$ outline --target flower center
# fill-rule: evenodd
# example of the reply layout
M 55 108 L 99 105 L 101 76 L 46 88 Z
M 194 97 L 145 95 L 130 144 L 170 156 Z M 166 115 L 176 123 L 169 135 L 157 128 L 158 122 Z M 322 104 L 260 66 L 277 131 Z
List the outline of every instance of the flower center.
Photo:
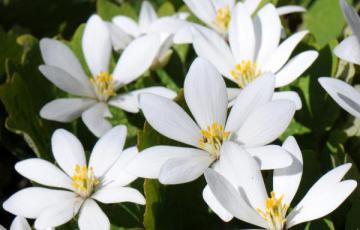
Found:
M 92 193 L 95 187 L 100 183 L 99 179 L 95 177 L 94 172 L 92 166 L 88 169 L 86 165 L 82 166 L 76 164 L 74 173 L 72 177 L 72 186 L 80 196 L 85 198 L 89 197 Z
M 101 72 L 99 75 L 94 78 L 90 79 L 90 81 L 93 86 L 95 90 L 99 100 L 103 101 L 107 101 L 108 100 L 110 96 L 114 96 L 116 95 L 115 88 L 115 81 L 114 81 L 112 76 L 107 72 Z
M 275 192 L 271 192 L 271 198 L 266 199 L 266 208 L 265 212 L 260 209 L 257 209 L 258 213 L 268 222 L 270 230 L 283 230 L 286 222 L 286 214 L 289 207 L 289 205 L 285 204 L 283 204 L 283 199 L 284 195 L 280 196 L 280 198 L 276 198 Z
M 244 60 L 240 63 L 238 65 L 237 63 L 235 67 L 231 72 L 232 77 L 235 79 L 239 86 L 239 87 L 243 88 L 249 83 L 261 75 L 261 72 L 257 67 L 256 63 L 255 63 L 250 60 Z
M 228 132 L 224 131 L 224 129 L 223 125 L 221 125 L 215 122 L 210 126 L 209 126 L 205 129 L 201 130 L 202 137 L 199 141 L 199 147 L 213 155 L 215 159 L 219 159 L 219 155 L 221 146 L 223 142 L 224 141 L 228 139 L 230 135 L 230 132 Z
M 223 8 L 219 8 L 217 11 L 217 14 L 214 21 L 213 20 L 213 25 L 220 31 L 224 33 L 225 33 L 229 30 L 228 29 L 230 23 L 231 17 L 231 13 L 230 8 L 231 7 L 227 6 Z

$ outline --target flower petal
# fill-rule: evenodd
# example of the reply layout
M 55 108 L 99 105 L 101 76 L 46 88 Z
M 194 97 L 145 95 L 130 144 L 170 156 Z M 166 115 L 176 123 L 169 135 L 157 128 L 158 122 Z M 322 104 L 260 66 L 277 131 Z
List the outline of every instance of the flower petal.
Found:
M 15 215 L 22 216 L 26 218 L 37 218 L 43 210 L 44 210 L 48 207 L 57 203 L 64 200 L 70 199 L 76 195 L 72 192 L 60 190 L 49 189 L 37 187 L 29 187 L 31 188 L 26 188 L 19 191 L 14 194 L 8 199 L 3 203 L 3 208 L 7 211 Z
M 289 91 L 282 91 L 280 92 L 275 92 L 273 95 L 272 101 L 273 100 L 287 100 L 291 101 L 295 104 L 296 108 L 296 110 L 300 110 L 302 107 L 302 102 L 300 97 L 298 93 L 297 92 Z
M 85 166 L 86 162 L 85 153 L 82 145 L 78 139 L 71 133 L 63 129 L 59 129 L 54 132 L 51 139 L 52 146 L 52 150 L 54 157 L 56 161 L 59 165 L 70 177 L 73 175 L 76 165 Z
M 165 146 L 156 146 L 144 150 L 137 155 L 131 162 L 126 169 L 130 173 L 137 176 L 152 179 L 156 179 L 159 177 L 160 171 L 162 167 L 168 160 L 176 158 L 187 158 L 192 159 L 193 156 L 201 155 L 206 154 L 206 152 L 198 149 L 181 147 Z
M 184 89 L 185 99 L 190 110 L 196 121 L 202 129 L 204 129 L 216 122 L 224 126 L 225 124 L 227 113 L 227 107 L 228 103 L 226 87 L 224 80 L 214 67 L 207 61 L 205 59 L 197 58 L 191 66 L 184 83 Z
M 289 84 L 295 80 L 309 68 L 317 58 L 318 56 L 318 52 L 314 51 L 307 51 L 299 54 L 290 60 L 280 71 L 276 73 L 276 87 L 281 87 L 286 85 Z
M 154 9 L 154 8 L 149 1 L 143 1 L 141 7 L 139 18 L 139 24 L 140 30 L 144 33 L 146 33 L 148 30 L 151 24 L 157 19 L 157 15 Z
M 340 4 L 342 8 L 347 21 L 353 32 L 357 38 L 359 43 L 360 43 L 360 19 L 356 10 L 349 5 L 345 0 L 340 0 Z
M 289 5 L 285 5 L 287 6 L 278 7 L 277 10 L 278 15 L 281 16 L 293 13 L 299 13 L 306 12 L 306 8 L 302 7 L 303 6 Z
M 216 14 L 216 10 L 212 4 L 211 1 L 207 0 L 184 0 L 184 1 L 189 8 L 196 16 L 204 22 L 208 24 L 212 24 L 211 23 L 215 18 Z
M 176 92 L 164 87 L 148 87 L 150 88 L 139 89 L 141 90 L 136 90 L 123 94 L 117 96 L 112 98 L 109 102 L 110 105 L 117 107 L 131 113 L 138 113 L 140 108 L 138 100 L 138 96 L 142 93 L 151 93 L 157 95 L 162 96 L 166 98 L 173 99 L 176 97 Z
M 102 136 L 113 127 L 112 126 L 111 124 L 106 118 L 110 113 L 110 112 L 107 105 L 103 103 L 97 103 L 97 104 L 93 106 L 84 112 L 82 114 L 82 119 L 85 124 L 88 128 L 95 136 L 100 137 Z
M 267 145 L 265 146 L 253 148 L 247 148 L 246 151 L 252 155 L 258 162 L 261 168 L 261 170 L 266 170 L 273 169 L 284 168 L 292 164 L 292 158 L 290 154 L 285 150 L 279 146 L 275 145 Z
M 18 216 L 13 220 L 13 221 L 11 225 L 9 230 L 31 230 L 31 228 L 29 224 L 25 218 Z M 6 230 L 5 227 L 4 230 Z
M 40 159 L 28 159 L 18 162 L 15 166 L 15 170 L 20 174 L 30 180 L 43 185 L 48 186 L 68 189 L 72 190 L 71 184 L 72 182 L 69 176 L 67 175 L 57 167 L 51 163 L 47 161 Z
M 110 222 L 108 218 L 95 201 L 91 199 L 87 199 L 81 209 L 80 212 L 78 223 L 79 227 L 80 230 L 91 230 L 110 229 Z
M 110 130 L 103 136 L 98 140 L 93 149 L 89 161 L 89 167 L 93 167 L 95 176 L 99 178 L 103 176 L 114 164 L 119 157 L 121 153 L 124 146 L 126 140 L 127 130 L 126 126 L 120 125 L 115 127 Z
M 109 29 L 111 37 L 112 45 L 116 52 L 117 50 L 118 52 L 124 49 L 130 44 L 133 39 L 133 37 L 125 32 L 124 30 L 116 25 L 111 23 L 107 23 L 107 25 Z
M 185 111 L 181 107 L 171 100 L 163 97 L 148 93 L 144 93 L 140 95 L 139 100 L 140 106 L 142 110 L 147 121 L 152 127 L 163 135 L 174 140 L 191 145 L 198 147 L 198 141 L 201 137 L 199 128 Z
M 137 37 L 141 35 L 140 29 L 138 25 L 132 18 L 125 16 L 117 16 L 112 19 L 112 23 L 123 30 L 126 33 L 132 36 L 133 37 Z
M 42 108 L 40 112 L 40 116 L 45 119 L 50 120 L 61 122 L 71 122 L 81 116 L 82 113 L 96 103 L 96 101 L 92 99 L 69 98 L 65 98 L 63 99 L 56 99 L 48 103 L 44 106 Z
M 108 204 L 115 203 L 129 202 L 144 205 L 146 202 L 144 197 L 138 190 L 128 187 L 111 187 L 107 188 L 104 188 L 96 192 L 92 196 L 92 198 L 102 203 Z
M 250 13 L 251 14 L 253 14 L 256 10 L 261 2 L 261 0 L 244 0 L 243 3 L 246 7 Z
M 335 55 L 342 59 L 355 64 L 360 65 L 360 44 L 357 38 L 353 35 L 354 36 L 351 36 L 342 41 L 339 45 L 335 47 L 334 51 Z
M 223 206 L 217 199 L 211 190 L 208 184 L 206 186 L 204 189 L 202 194 L 205 201 L 212 210 L 214 212 L 220 217 L 223 221 L 228 222 L 233 219 L 233 215 L 223 207 Z
M 108 72 L 109 64 L 111 56 L 111 49 L 112 51 L 110 33 L 108 28 L 104 21 L 97 15 L 92 15 L 88 20 L 85 27 L 82 39 L 82 47 L 85 59 L 90 70 L 94 78 L 102 72 Z

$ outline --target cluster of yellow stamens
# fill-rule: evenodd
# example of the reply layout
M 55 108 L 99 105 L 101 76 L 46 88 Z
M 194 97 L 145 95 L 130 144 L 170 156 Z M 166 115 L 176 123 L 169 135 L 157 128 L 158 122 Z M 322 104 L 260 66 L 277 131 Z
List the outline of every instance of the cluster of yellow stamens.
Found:
M 88 168 L 86 165 L 81 167 L 80 165 L 76 165 L 74 173 L 72 177 L 72 186 L 76 191 L 79 195 L 85 198 L 89 197 L 92 193 L 95 187 L 100 183 L 99 179 L 96 178 L 92 167 Z
M 286 223 L 286 214 L 289 207 L 289 205 L 285 204 L 283 204 L 283 199 L 284 195 L 280 196 L 280 198 L 276 198 L 275 192 L 271 192 L 271 197 L 266 200 L 266 210 L 265 212 L 260 209 L 257 209 L 258 213 L 268 222 L 270 230 L 283 230 Z
M 217 12 L 217 14 L 214 21 L 213 20 L 213 25 L 221 32 L 225 33 L 229 30 L 228 29 L 231 19 L 231 13 L 230 8 L 231 7 L 227 6 L 226 7 L 218 9 Z
M 200 148 L 205 150 L 210 153 L 217 159 L 219 158 L 219 154 L 222 143 L 229 138 L 230 134 L 230 132 L 228 132 L 224 131 L 224 126 L 215 122 L 210 126 L 209 126 L 205 129 L 201 130 L 202 137 L 199 141 L 199 146 Z
M 90 80 L 97 94 L 99 100 L 104 101 L 106 101 L 110 98 L 108 97 L 114 96 L 116 95 L 115 88 L 115 83 L 112 76 L 107 72 L 101 72 L 99 75 L 94 78 Z
M 239 87 L 244 88 L 247 84 L 251 82 L 255 79 L 261 75 L 261 72 L 257 67 L 256 63 L 255 63 L 250 60 L 243 60 L 241 63 L 237 64 L 233 70 L 231 72 L 232 77 L 235 79 L 239 86 Z

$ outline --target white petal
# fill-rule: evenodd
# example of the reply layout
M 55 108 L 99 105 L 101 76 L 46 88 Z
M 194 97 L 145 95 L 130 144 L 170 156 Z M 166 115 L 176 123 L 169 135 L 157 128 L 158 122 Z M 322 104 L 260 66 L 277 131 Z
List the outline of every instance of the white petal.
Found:
M 85 84 L 69 74 L 69 73 L 64 70 L 57 67 L 46 65 L 42 65 L 38 68 L 44 76 L 55 85 L 62 90 L 66 92 L 77 96 L 90 97 L 95 97 L 95 94 L 91 86 L 89 81 Z
M 187 23 L 189 24 L 185 26 L 178 30 L 176 34 L 175 33 L 173 40 L 175 45 L 176 44 L 191 44 L 193 42 L 192 29 L 191 30 L 192 26 L 191 23 Z
M 109 27 L 111 37 L 112 45 L 116 51 L 119 51 L 124 49 L 130 44 L 133 39 L 134 38 L 130 35 L 129 35 L 122 29 L 116 25 L 111 23 L 107 23 L 108 29 Z
M 277 10 L 278 15 L 281 16 L 293 13 L 299 13 L 306 12 L 306 8 L 302 7 L 303 6 L 289 5 L 285 5 L 287 6 L 278 7 Z
M 95 136 L 99 137 L 103 136 L 106 132 L 110 130 L 112 127 L 111 123 L 106 119 L 106 116 L 110 113 L 107 105 L 103 103 L 97 103 L 97 104 L 93 106 L 84 112 L 82 114 L 82 119 L 85 124 L 88 128 Z
M 151 24 L 157 19 L 157 15 L 154 8 L 153 7 L 149 1 L 143 1 L 141 7 L 139 18 L 139 24 L 140 30 L 144 33 L 146 33 L 148 30 Z
M 31 228 L 29 224 L 25 218 L 18 216 L 13 220 L 13 221 L 11 225 L 9 230 L 31 230 Z M 5 227 L 4 230 L 6 230 Z
M 273 95 L 272 101 L 273 100 L 288 100 L 292 101 L 295 105 L 296 106 L 296 110 L 300 110 L 302 107 L 302 102 L 300 97 L 298 93 L 293 91 L 283 91 L 279 92 L 275 92 Z
M 190 110 L 195 119 L 201 128 L 204 129 L 216 122 L 217 124 L 225 125 L 227 113 L 227 105 L 228 103 L 226 87 L 224 80 L 214 67 L 207 61 L 205 59 L 197 58 L 192 64 L 185 80 L 184 89 L 185 99 Z
M 292 158 L 290 154 L 279 146 L 275 145 L 269 145 L 260 147 L 252 148 L 247 148 L 246 151 L 250 153 L 258 162 L 262 170 L 267 170 L 271 169 L 284 168 L 292 164 Z
M 159 177 L 160 172 L 161 168 L 168 160 L 176 158 L 187 158 L 191 159 L 194 156 L 206 154 L 204 151 L 192 148 L 177 147 L 169 146 L 156 146 L 144 150 L 141 152 L 134 158 L 126 169 L 128 172 L 137 176 L 151 179 L 155 179 Z
M 357 38 L 353 35 L 354 36 L 351 36 L 342 41 L 334 50 L 335 55 L 342 59 L 355 64 L 360 65 L 360 44 Z
M 93 167 L 95 176 L 99 178 L 103 176 L 113 165 L 119 157 L 121 153 L 124 146 L 126 140 L 127 130 L 126 126 L 119 125 L 113 128 L 98 140 L 93 149 L 89 161 L 89 167 Z
M 237 218 L 246 222 L 259 226 L 266 228 L 267 224 L 254 209 L 249 206 L 246 201 L 246 198 L 241 196 L 240 192 L 235 189 L 224 177 L 212 170 L 208 169 L 205 174 L 206 180 L 211 190 L 214 194 L 217 200 L 219 200 L 222 205 L 233 215 Z
M 171 17 L 162 17 L 152 23 L 149 29 L 150 32 L 165 33 L 174 34 L 176 33 L 187 26 L 189 26 L 189 22 L 177 18 Z M 189 33 L 191 33 L 190 30 Z
M 42 108 L 40 112 L 40 116 L 45 119 L 61 122 L 71 122 L 81 116 L 82 113 L 87 109 L 96 103 L 96 101 L 91 99 L 69 98 L 70 99 L 65 98 L 67 99 L 57 99 L 52 101 L 48 103 Z
M 85 85 L 89 83 L 88 77 L 86 75 L 78 59 L 70 49 L 70 48 L 61 42 L 54 39 L 44 38 L 46 39 L 41 39 L 40 44 L 41 53 L 43 58 L 46 65 L 57 67 L 65 71 L 80 82 L 81 82 Z
M 56 166 L 49 162 L 41 159 L 29 159 L 18 162 L 15 166 L 16 171 L 23 176 L 30 180 L 43 185 L 47 186 L 63 188 L 67 189 L 72 190 L 71 184 L 72 182 L 69 176 L 68 176 Z
M 87 199 L 89 200 L 86 200 L 80 211 L 79 219 L 78 221 L 79 229 L 82 230 L 106 230 L 110 229 L 110 223 L 108 218 L 106 215 L 96 203 L 96 202 L 91 199 Z
M 112 19 L 113 24 L 120 28 L 126 33 L 134 37 L 138 37 L 140 34 L 141 33 L 138 25 L 134 20 L 129 17 L 123 16 L 117 16 Z
M 258 7 L 261 1 L 262 0 L 244 0 L 243 2 L 246 7 L 251 14 L 253 14 L 256 10 Z
M 75 216 L 78 212 L 83 202 L 82 198 L 76 197 L 74 193 L 74 197 L 71 199 L 64 200 L 43 210 L 40 215 L 36 220 L 35 223 L 35 227 L 38 229 L 45 229 L 53 227 L 56 227 L 66 223 L 75 217 Z
M 345 0 L 341 0 L 340 2 L 341 8 L 342 6 L 343 11 L 348 23 L 351 28 L 353 32 L 356 36 L 360 44 L 360 19 L 356 10 L 348 4 Z
M 290 205 L 299 187 L 302 175 L 303 169 L 303 163 L 302 154 L 300 149 L 294 137 L 288 137 L 284 143 L 283 148 L 291 155 L 293 160 L 291 165 L 286 168 L 278 169 L 274 170 L 273 181 L 273 191 L 279 196 L 284 195 L 284 200 L 283 198 L 284 203 Z
M 263 68 L 261 69 L 264 71 L 268 71 L 274 73 L 275 73 L 283 67 L 285 63 L 289 60 L 291 54 L 304 37 L 308 34 L 308 31 L 302 31 L 294 34 L 283 42 L 282 42 L 280 46 L 277 47 L 266 62 Z
M 293 58 L 277 73 L 276 74 L 276 87 L 281 87 L 289 84 L 295 80 L 309 68 L 317 58 L 318 56 L 318 52 L 314 51 L 307 51 L 299 54 Z
M 48 207 L 64 200 L 70 199 L 76 195 L 71 192 L 60 190 L 56 190 L 37 187 L 26 188 L 21 190 L 17 192 L 8 199 L 3 203 L 3 208 L 7 211 L 15 215 L 22 216 L 26 218 L 37 218 L 44 209 Z
M 82 46 L 85 59 L 90 70 L 94 78 L 101 73 L 99 72 L 108 72 L 109 64 L 111 56 L 111 39 L 109 30 L 106 25 L 104 21 L 97 15 L 92 15 L 89 19 L 86 24 L 83 35 L 82 42 Z
M 235 68 L 235 64 L 236 64 L 229 47 L 220 35 L 215 32 L 204 27 L 198 26 L 192 30 L 193 34 L 193 45 L 196 52 L 199 57 L 209 60 L 217 69 L 220 73 L 231 80 L 234 80 L 231 75 L 231 69 Z
M 106 204 L 115 203 L 129 202 L 143 205 L 146 203 L 145 200 L 144 196 L 137 190 L 129 187 L 111 187 L 107 188 L 104 188 L 96 192 L 96 193 L 92 195 L 92 198 L 98 201 Z
M 163 184 L 180 184 L 190 182 L 195 180 L 201 176 L 214 160 L 214 159 L 211 155 L 207 153 L 202 151 L 197 154 L 190 157 L 183 157 L 171 159 L 165 162 L 161 169 L 159 177 L 159 181 Z
M 220 217 L 223 221 L 228 222 L 231 220 L 232 220 L 233 216 L 230 212 L 226 210 L 223 206 L 217 199 L 211 190 L 208 184 L 204 189 L 202 194 L 205 201 L 209 206 L 212 210 L 214 212 Z
M 129 92 L 129 93 L 122 94 L 112 98 L 109 102 L 110 105 L 117 107 L 131 113 L 138 113 L 140 109 L 140 108 L 138 100 L 138 96 L 142 93 L 150 93 L 168 98 L 173 100 L 176 96 L 176 92 L 164 87 L 148 87 L 150 88 L 146 88 Z
M 52 144 L 52 150 L 54 157 L 56 161 L 63 170 L 71 177 L 74 172 L 76 164 L 82 167 L 86 165 L 86 161 L 85 154 L 83 147 L 79 140 L 71 133 L 67 131 L 62 129 L 57 129 L 54 133 L 51 140 Z
M 247 9 L 245 5 L 240 2 L 237 4 L 230 22 L 229 31 L 229 41 L 231 49 L 237 63 L 239 63 L 244 60 L 254 61 L 255 49 L 255 34 L 253 22 L 251 16 L 251 12 Z
M 261 32 L 260 37 L 257 37 L 257 39 L 261 39 L 260 42 L 260 46 L 257 55 L 256 62 L 260 69 L 265 64 L 276 49 L 280 42 L 282 26 L 278 15 L 275 7 L 271 4 L 267 4 L 258 12 L 257 16 L 258 16 L 261 28 Z
M 353 180 L 340 181 L 342 178 L 350 168 L 352 164 L 348 164 L 337 167 L 326 174 L 315 183 L 303 199 L 293 210 L 289 215 L 288 220 L 287 227 L 289 228 L 297 224 L 309 221 L 323 217 L 330 213 L 343 203 L 346 198 L 354 191 L 357 185 L 357 182 Z
M 234 102 L 236 98 L 240 95 L 241 89 L 239 88 L 227 88 L 227 95 L 229 102 Z M 233 107 L 231 106 L 233 105 L 229 106 L 229 107 Z
M 356 117 L 360 117 L 360 93 L 354 88 L 350 85 L 340 80 L 326 77 L 321 77 L 319 81 L 321 85 L 327 92 L 337 103 L 339 105 L 344 109 L 351 114 Z
M 133 81 L 139 77 L 150 67 L 154 60 L 157 55 L 160 48 L 161 44 L 160 38 L 158 34 L 150 34 L 138 38 L 131 42 L 127 48 L 123 52 L 114 70 L 113 75 L 119 85 L 125 85 Z
M 266 103 L 270 102 L 274 92 L 275 80 L 274 75 L 270 74 L 266 74 L 258 78 L 246 86 L 241 92 L 236 99 L 229 115 L 228 120 L 226 126 L 226 131 L 236 132 L 242 126 L 244 121 L 245 121 L 255 108 L 259 107 Z
M 147 93 L 145 93 L 140 95 L 139 99 L 140 105 L 146 119 L 152 127 L 163 135 L 174 140 L 198 147 L 198 141 L 201 137 L 200 130 L 199 128 L 185 111 L 181 107 L 171 100 L 163 97 Z
M 211 1 L 207 0 L 184 0 L 184 1 L 191 11 L 200 19 L 206 23 L 209 24 L 215 19 L 216 14 L 216 10 L 212 4 Z

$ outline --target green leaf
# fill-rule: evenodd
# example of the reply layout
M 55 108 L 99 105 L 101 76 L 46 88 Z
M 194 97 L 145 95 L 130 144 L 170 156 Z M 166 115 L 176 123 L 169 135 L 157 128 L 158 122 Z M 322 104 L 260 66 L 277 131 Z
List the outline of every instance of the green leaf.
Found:
M 171 2 L 167 1 L 168 2 L 163 3 L 159 8 L 157 12 L 157 13 L 159 17 L 170 16 L 176 13 L 176 11 L 173 4 Z
M 112 18 L 116 16 L 121 15 L 127 16 L 134 19 L 137 19 L 137 14 L 131 5 L 127 3 L 124 3 L 120 5 L 110 0 L 98 0 L 97 3 L 97 12 L 104 20 L 111 21 Z

